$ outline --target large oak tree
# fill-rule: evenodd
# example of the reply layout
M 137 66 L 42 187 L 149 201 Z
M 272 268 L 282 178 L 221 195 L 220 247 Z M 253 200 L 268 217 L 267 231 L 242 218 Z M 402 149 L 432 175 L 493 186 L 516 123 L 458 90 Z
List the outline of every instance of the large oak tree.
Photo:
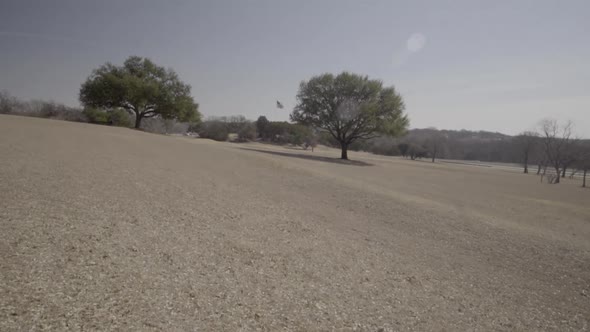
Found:
M 179 80 L 178 75 L 172 70 L 155 65 L 150 59 L 132 56 L 124 62 L 123 66 L 116 66 L 110 63 L 106 63 L 95 70 L 82 85 L 80 91 L 80 100 L 84 106 L 110 110 L 117 109 L 123 109 L 135 116 L 135 128 L 140 128 L 141 119 L 159 116 L 165 119 L 176 119 L 180 121 L 194 122 L 200 120 L 200 114 L 198 110 L 198 106 L 190 95 L 191 87 Z
M 370 79 L 365 76 L 344 72 L 336 76 L 328 73 L 313 77 L 308 81 L 303 81 L 300 85 L 297 97 L 297 104 L 291 115 L 291 120 L 325 130 L 341 144 L 341 159 L 348 159 L 347 151 L 350 144 L 356 140 L 373 138 L 383 134 L 393 136 L 401 134 L 407 129 L 409 122 L 407 117 L 403 112 L 405 107 L 401 96 L 395 91 L 394 87 L 384 87 L 382 81 Z

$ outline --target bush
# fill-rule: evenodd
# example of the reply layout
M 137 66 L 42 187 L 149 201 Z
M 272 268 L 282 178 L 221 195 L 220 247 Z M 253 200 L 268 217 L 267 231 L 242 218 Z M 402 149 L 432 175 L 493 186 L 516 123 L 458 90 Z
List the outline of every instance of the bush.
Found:
M 161 119 L 155 118 L 144 118 L 141 123 L 141 130 L 148 132 L 162 134 L 166 133 L 166 129 L 163 122 Z
M 398 144 L 398 149 L 403 157 L 407 157 L 410 148 L 410 144 L 406 143 L 402 143 Z
M 86 108 L 82 113 L 86 118 L 89 123 L 105 125 L 110 125 L 122 127 L 131 127 L 131 122 L 129 114 L 125 111 L 121 109 L 118 109 L 110 111 L 104 111 L 99 109 L 91 108 Z
M 309 138 L 314 135 L 310 127 L 289 123 L 284 121 L 280 122 L 276 121 L 271 122 L 267 121 L 265 117 L 261 117 L 257 120 L 256 125 L 259 130 L 259 135 L 263 140 L 281 144 L 304 145 Z
M 87 118 L 84 114 L 83 111 L 78 108 L 74 108 L 61 104 L 50 101 L 51 102 L 36 100 L 26 103 L 19 103 L 24 112 L 16 114 L 19 114 L 60 120 L 80 122 L 87 122 Z
M 83 113 L 87 118 L 89 123 L 97 124 L 101 124 L 105 125 L 109 123 L 109 115 L 104 111 L 98 109 L 92 108 L 88 108 L 84 109 Z
M 198 133 L 202 125 L 203 124 L 199 121 L 194 121 L 196 122 L 192 122 L 188 123 L 187 132 L 196 133 Z
M 256 125 L 253 123 L 247 123 L 242 126 L 238 132 L 238 140 L 243 142 L 255 140 L 257 137 Z
M 218 141 L 226 141 L 228 137 L 229 133 L 228 129 L 225 123 L 221 121 L 217 120 L 210 120 L 202 123 L 202 124 L 199 130 L 199 136 L 203 138 L 207 138 L 212 139 Z
M 338 141 L 334 139 L 332 135 L 329 133 L 325 131 L 320 131 L 318 135 L 318 143 L 326 146 L 333 147 L 340 147 L 340 145 Z
M 427 152 L 425 148 L 421 146 L 416 144 L 410 143 L 408 149 L 407 154 L 412 160 L 424 158 L 428 156 Z
M 53 102 L 45 102 L 41 101 L 40 103 L 39 116 L 45 118 L 55 118 L 59 116 L 65 112 L 66 108 L 64 105 L 58 105 Z
M 0 91 L 0 113 L 9 114 L 56 119 L 69 121 L 86 122 L 87 119 L 83 112 L 78 108 L 69 107 L 65 105 L 49 101 L 36 100 L 26 101 L 22 101 L 17 98 L 12 96 L 6 91 Z
M 303 145 L 313 134 L 311 128 L 302 125 L 296 124 L 292 124 L 289 128 L 290 140 L 287 142 L 294 145 Z
M 15 113 L 16 109 L 19 108 L 20 104 L 19 100 L 16 98 L 12 96 L 6 91 L 2 90 L 1 92 L 0 90 L 0 114 L 6 114 Z
M 114 126 L 126 127 L 130 127 L 132 123 L 130 118 L 129 113 L 124 110 L 120 109 L 118 109 L 108 112 L 108 118 L 109 116 L 108 123 Z
M 237 133 L 246 125 L 250 123 L 244 116 L 240 115 L 236 115 L 234 116 L 224 116 L 217 118 L 213 118 L 210 120 L 219 121 L 223 123 L 224 123 L 227 129 L 228 133 Z

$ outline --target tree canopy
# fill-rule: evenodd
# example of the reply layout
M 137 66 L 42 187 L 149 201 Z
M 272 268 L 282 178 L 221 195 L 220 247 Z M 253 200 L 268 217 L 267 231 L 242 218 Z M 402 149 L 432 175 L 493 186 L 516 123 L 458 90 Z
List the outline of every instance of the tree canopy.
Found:
M 349 145 L 356 140 L 373 138 L 383 134 L 394 136 L 404 133 L 409 124 L 409 120 L 403 112 L 405 107 L 401 96 L 395 91 L 394 87 L 384 87 L 382 82 L 378 80 L 371 80 L 366 76 L 344 72 L 336 76 L 328 73 L 313 77 L 308 81 L 303 81 L 300 85 L 297 97 L 297 104 L 291 115 L 291 120 L 325 130 L 336 140 L 340 143 L 342 152 L 341 159 L 348 159 L 347 152 Z
M 180 121 L 193 122 L 200 122 L 200 114 L 198 110 L 198 106 L 190 95 L 191 87 L 179 80 L 178 75 L 172 70 L 158 66 L 149 59 L 135 56 L 131 56 L 124 62 L 123 66 L 116 66 L 110 63 L 106 63 L 95 70 L 82 85 L 80 91 L 80 100 L 84 106 L 108 109 L 123 109 L 135 116 L 135 128 L 140 128 L 141 119 L 159 116 L 165 119 L 176 119 Z

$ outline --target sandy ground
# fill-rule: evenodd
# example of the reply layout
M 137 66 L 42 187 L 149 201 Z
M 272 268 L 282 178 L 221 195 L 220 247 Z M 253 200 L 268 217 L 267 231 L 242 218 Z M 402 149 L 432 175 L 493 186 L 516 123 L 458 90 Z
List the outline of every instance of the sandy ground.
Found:
M 339 163 L 336 150 L 302 151 L 259 144 L 235 144 L 149 134 L 126 129 L 0 115 L 0 331 L 97 331 L 330 331 L 584 331 L 590 329 L 590 191 L 569 180 L 559 185 L 540 184 L 539 177 L 480 167 L 418 162 L 351 152 L 352 163 Z

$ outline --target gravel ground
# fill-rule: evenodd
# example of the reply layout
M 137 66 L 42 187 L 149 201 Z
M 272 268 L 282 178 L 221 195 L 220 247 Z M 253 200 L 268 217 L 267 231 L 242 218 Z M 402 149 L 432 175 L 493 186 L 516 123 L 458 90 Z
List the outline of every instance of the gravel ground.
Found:
M 559 185 L 540 184 L 539 177 L 480 167 L 419 162 L 350 152 L 356 162 L 344 163 L 332 158 L 339 152 L 327 148 L 303 151 L 259 144 L 235 144 L 149 134 L 127 129 L 0 115 L 0 331 L 283 331 L 587 331 L 590 327 L 590 191 L 569 180 Z

